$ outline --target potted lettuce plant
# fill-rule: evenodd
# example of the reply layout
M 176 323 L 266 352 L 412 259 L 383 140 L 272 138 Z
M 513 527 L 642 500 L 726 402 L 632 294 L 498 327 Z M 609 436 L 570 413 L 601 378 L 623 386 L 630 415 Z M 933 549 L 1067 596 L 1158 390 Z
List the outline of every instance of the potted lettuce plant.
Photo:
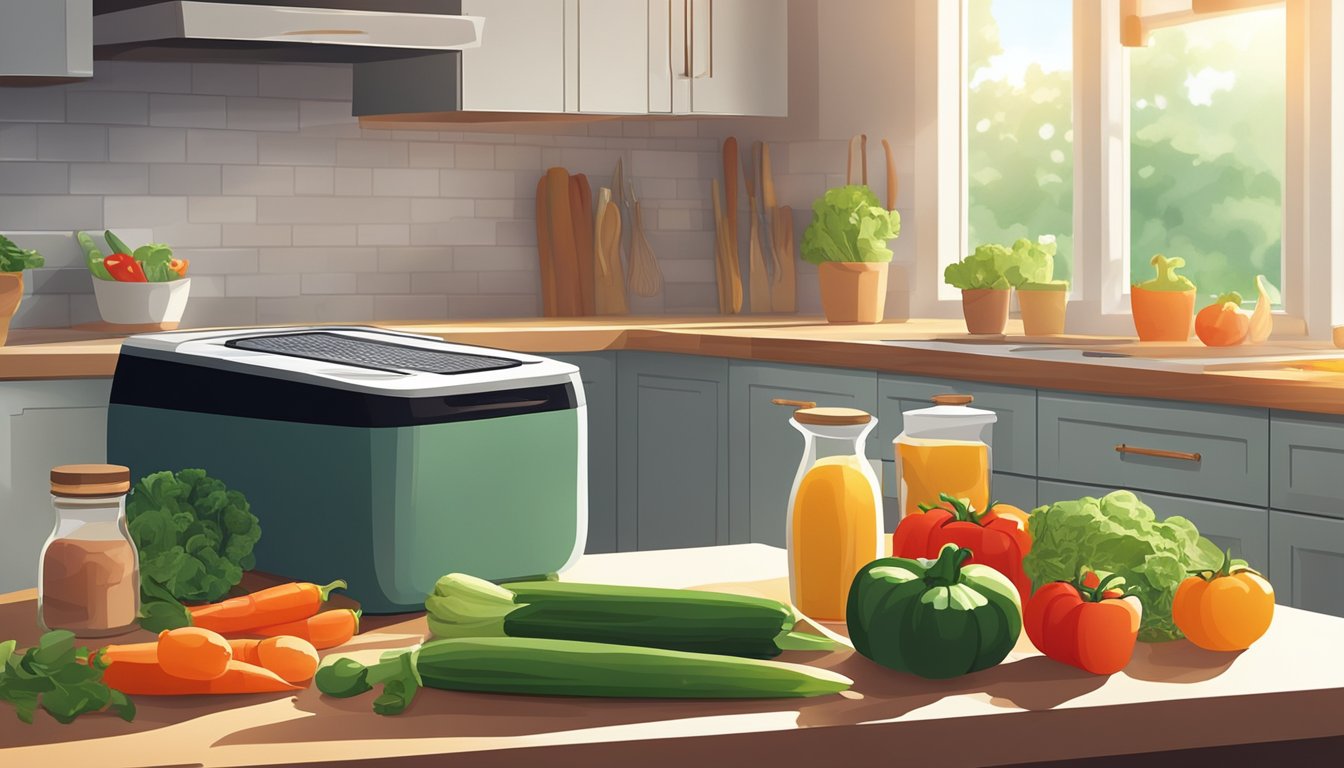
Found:
M 1068 281 L 1054 280 L 1054 258 L 1057 247 L 1054 236 L 1041 236 L 1036 243 L 1024 238 L 1015 242 L 1012 249 L 1016 263 L 1008 270 L 1009 282 L 1015 286 L 1025 334 L 1029 336 L 1060 335 L 1064 333 L 1067 302 Z
M 968 332 L 972 334 L 1003 334 L 1007 322 L 1012 285 L 1006 272 L 1016 264 L 1013 252 L 1008 246 L 990 243 L 977 246 L 974 252 L 959 262 L 948 265 L 944 273 L 945 283 L 962 290 L 962 308 Z
M 812 220 L 805 232 L 801 247 L 801 256 L 805 261 L 817 265 L 823 310 L 829 323 L 877 323 L 883 319 L 889 264 L 894 254 L 886 245 L 900 233 L 900 217 L 898 211 L 885 209 L 871 190 L 862 184 L 832 188 L 814 203 Z
M 23 270 L 41 267 L 45 262 L 43 257 L 34 250 L 19 248 L 15 243 L 4 236 L 0 234 L 0 347 L 6 343 L 10 324 L 21 302 L 24 289 Z

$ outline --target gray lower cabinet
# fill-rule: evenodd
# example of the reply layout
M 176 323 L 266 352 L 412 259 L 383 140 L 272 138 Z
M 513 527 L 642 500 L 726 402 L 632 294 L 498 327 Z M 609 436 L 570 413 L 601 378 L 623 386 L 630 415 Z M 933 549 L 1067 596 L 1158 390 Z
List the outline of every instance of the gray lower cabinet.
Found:
M 853 407 L 876 414 L 877 398 L 877 374 L 870 372 L 734 361 L 729 371 L 729 437 L 731 517 L 729 535 L 730 542 L 754 542 L 784 547 L 788 499 L 803 453 L 803 436 L 790 425 L 791 408 L 771 404 L 777 398 L 815 402 L 823 406 Z M 885 458 L 880 443 L 871 436 L 866 450 L 869 460 Z M 818 444 L 818 457 L 836 453 L 840 444 Z
M 1280 509 L 1344 518 L 1344 486 L 1340 481 L 1344 474 L 1344 418 L 1336 416 L 1312 415 L 1275 411 L 1270 414 L 1270 446 L 1271 506 Z
M 1269 512 L 1265 509 L 1169 496 L 1139 491 L 1138 497 L 1152 509 L 1159 520 L 1178 515 L 1191 521 L 1201 534 L 1223 549 L 1232 548 L 1233 556 L 1246 559 L 1252 567 L 1269 577 L 1276 588 L 1276 593 L 1280 589 L 1277 567 L 1270 559 L 1270 531 Z M 1086 496 L 1101 497 L 1115 488 L 1058 483 L 1042 480 L 1037 484 L 1041 504 L 1077 499 Z
M 1270 514 L 1271 564 L 1272 580 L 1278 602 L 1302 609 L 1344 617 L 1344 520 L 1272 510 Z
M 1037 474 L 1037 399 L 1035 390 L 1014 387 L 931 378 L 881 375 L 878 382 L 879 436 L 888 451 L 883 460 L 892 460 L 891 443 L 903 430 L 903 412 L 932 406 L 931 399 L 934 395 L 952 393 L 973 395 L 975 407 L 993 411 L 998 418 L 993 428 L 993 470 L 1033 477 Z
M 706 546 L 729 543 L 728 378 L 729 363 L 725 359 L 631 352 L 621 353 L 617 367 L 617 527 L 617 547 L 622 551 Z
M 615 469 L 617 458 L 617 353 L 579 354 L 551 355 L 556 359 L 579 366 L 586 399 L 588 435 L 588 531 L 586 553 L 617 552 L 617 490 Z
M 73 379 L 69 380 L 0 382 L 0 594 L 37 585 L 38 558 L 41 546 L 54 527 L 49 474 L 52 467 L 71 463 L 101 463 L 106 461 L 106 421 L 111 381 L 107 379 Z

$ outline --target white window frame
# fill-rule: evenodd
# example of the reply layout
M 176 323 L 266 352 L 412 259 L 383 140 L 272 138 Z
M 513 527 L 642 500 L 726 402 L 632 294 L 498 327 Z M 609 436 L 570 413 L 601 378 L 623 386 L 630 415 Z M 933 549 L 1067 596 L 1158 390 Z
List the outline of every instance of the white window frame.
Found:
M 1286 107 L 1286 156 L 1283 206 L 1284 310 L 1276 314 L 1275 335 L 1329 338 L 1332 325 L 1344 325 L 1344 48 L 1332 52 L 1331 39 L 1344 40 L 1344 7 L 1333 10 L 1331 0 L 1285 0 L 1287 18 Z M 1127 51 L 1120 44 L 1121 0 L 1074 0 L 1074 284 L 1070 294 L 1069 327 L 1071 332 L 1133 335 L 1128 299 L 1129 196 L 1129 84 Z M 964 1 L 917 4 L 916 23 L 920 30 L 917 62 L 929 74 L 917 92 L 916 109 L 933 118 L 922 120 L 917 145 L 917 199 L 928 202 L 915 211 L 918 245 L 913 284 L 911 311 L 922 317 L 957 317 L 960 313 L 959 293 L 942 282 L 942 267 L 969 253 L 966 237 L 967 183 Z

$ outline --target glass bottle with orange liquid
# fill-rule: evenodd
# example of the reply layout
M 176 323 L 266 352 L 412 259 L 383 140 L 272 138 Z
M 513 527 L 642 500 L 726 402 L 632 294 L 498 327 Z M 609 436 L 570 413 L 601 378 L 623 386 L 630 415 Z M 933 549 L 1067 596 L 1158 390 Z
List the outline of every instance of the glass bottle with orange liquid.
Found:
M 934 395 L 934 407 L 903 412 L 904 430 L 893 442 L 894 446 L 901 517 L 921 513 L 919 504 L 936 504 L 941 493 L 968 500 L 973 509 L 985 511 L 990 501 L 991 445 L 992 428 L 998 417 L 993 412 L 969 407 L 973 400 L 970 395 Z
M 790 494 L 787 528 L 791 600 L 800 612 L 816 620 L 843 622 L 850 587 L 859 569 L 883 555 L 882 510 L 879 480 L 864 452 L 864 441 L 878 421 L 865 411 L 847 408 L 817 408 L 814 404 L 777 400 L 778 404 L 800 406 L 789 423 L 804 436 L 804 454 Z M 818 441 L 839 441 L 840 452 L 818 459 Z

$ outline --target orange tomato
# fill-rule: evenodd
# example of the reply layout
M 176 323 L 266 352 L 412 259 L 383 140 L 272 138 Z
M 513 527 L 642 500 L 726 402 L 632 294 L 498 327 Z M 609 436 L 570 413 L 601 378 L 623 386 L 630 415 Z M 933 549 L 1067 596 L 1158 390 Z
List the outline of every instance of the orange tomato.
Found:
M 1030 513 L 1014 505 L 998 502 L 993 502 L 986 511 L 986 515 L 990 515 L 1002 519 L 1008 519 L 1017 523 L 1022 530 L 1026 531 L 1030 517 Z
M 1195 331 L 1200 340 L 1207 346 L 1226 346 L 1239 345 L 1245 341 L 1250 331 L 1250 318 L 1240 310 L 1241 298 L 1240 294 L 1233 292 L 1220 297 L 1212 304 L 1200 310 L 1195 319 Z
M 1272 621 L 1275 600 L 1272 586 L 1259 574 L 1247 568 L 1230 568 L 1231 557 L 1229 551 L 1225 553 L 1223 565 L 1218 571 L 1206 571 L 1188 578 L 1179 585 L 1173 600 L 1172 611 L 1173 621 L 1192 643 L 1204 649 L 1218 651 L 1237 651 L 1246 649 L 1266 632 Z

